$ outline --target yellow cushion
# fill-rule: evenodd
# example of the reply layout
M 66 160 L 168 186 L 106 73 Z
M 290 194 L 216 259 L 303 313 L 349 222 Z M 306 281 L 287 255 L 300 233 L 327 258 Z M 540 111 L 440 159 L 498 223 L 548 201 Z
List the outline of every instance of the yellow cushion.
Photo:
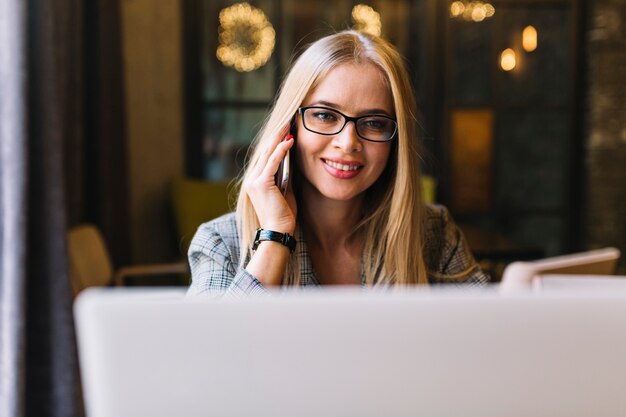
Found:
M 199 225 L 205 222 L 213 219 L 232 210 L 229 201 L 229 194 L 230 188 L 227 182 L 211 182 L 194 179 L 182 178 L 174 181 L 172 188 L 172 201 L 181 254 L 186 255 L 188 247 Z
M 424 203 L 429 204 L 435 203 L 436 187 L 436 181 L 434 177 L 427 175 L 422 175 L 421 177 L 422 195 Z

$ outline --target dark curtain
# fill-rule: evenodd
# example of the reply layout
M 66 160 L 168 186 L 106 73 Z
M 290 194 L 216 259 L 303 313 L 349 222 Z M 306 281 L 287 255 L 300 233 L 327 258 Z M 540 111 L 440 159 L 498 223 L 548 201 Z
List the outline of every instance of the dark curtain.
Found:
M 23 328 L 25 280 L 26 246 L 26 220 L 25 211 L 27 203 L 26 187 L 27 175 L 26 155 L 27 149 L 26 113 L 26 81 L 23 74 L 27 65 L 25 38 L 25 6 L 18 0 L 0 2 L 0 416 L 19 416 L 23 406 L 23 391 L 24 377 L 22 373 L 24 358 L 23 350 L 25 337 Z
M 0 417 L 78 416 L 83 415 L 72 313 L 72 296 L 68 271 L 65 236 L 68 226 L 87 220 L 100 224 L 106 236 L 124 236 L 124 223 L 115 221 L 115 217 L 125 219 L 125 186 L 114 188 L 124 182 L 123 117 L 118 4 L 111 0 L 61 0 L 47 1 L 1 0 L 0 5 Z M 99 50 L 94 57 L 90 55 L 93 49 Z
M 85 138 L 84 143 L 83 163 L 84 177 L 82 192 L 72 192 L 77 196 L 82 194 L 83 205 L 79 205 L 83 215 L 79 220 L 97 224 L 103 234 L 115 266 L 128 265 L 131 259 L 130 252 L 127 162 L 125 123 L 120 6 L 119 0 L 83 0 L 84 30 L 84 76 L 85 80 L 84 111 Z M 75 216 L 70 219 L 72 225 L 77 222 Z M 79 213 L 80 209 L 74 208 L 74 213 Z M 74 207 L 80 202 L 74 200 Z
M 76 31 L 80 31 L 76 6 L 72 1 L 39 2 L 35 1 L 9 0 L 3 2 L 3 19 L 10 23 L 11 28 L 4 27 L 1 42 L 11 50 L 0 62 L 2 66 L 2 113 L 0 123 L 15 126 L 13 131 L 2 130 L 2 169 L 0 173 L 2 188 L 2 313 L 1 322 L 2 370 L 0 407 L 2 416 L 79 416 L 77 365 L 71 309 L 71 293 L 67 267 L 65 237 L 66 223 L 65 199 L 66 193 L 63 171 L 63 152 L 65 139 L 80 131 L 70 114 L 81 94 L 76 92 L 81 80 L 76 79 L 75 59 L 81 48 L 76 47 Z

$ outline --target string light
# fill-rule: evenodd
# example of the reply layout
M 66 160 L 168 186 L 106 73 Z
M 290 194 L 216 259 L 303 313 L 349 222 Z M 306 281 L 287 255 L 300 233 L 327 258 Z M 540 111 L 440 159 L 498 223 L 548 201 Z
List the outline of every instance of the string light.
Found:
M 221 10 L 219 16 L 220 25 L 218 29 L 219 37 L 219 45 L 216 52 L 216 56 L 224 65 L 229 66 L 240 72 L 248 72 L 259 68 L 265 64 L 271 56 L 275 45 L 275 31 L 263 11 L 244 2 L 235 4 Z
M 463 20 L 470 21 L 479 22 L 492 17 L 495 13 L 495 7 L 491 4 L 487 2 L 479 1 L 458 0 L 452 2 L 450 6 L 450 16 L 454 18 L 462 18 Z
M 380 14 L 371 7 L 363 4 L 358 4 L 352 8 L 352 17 L 354 24 L 354 29 L 368 33 L 369 33 L 375 36 L 381 36 L 382 30 L 382 26 Z

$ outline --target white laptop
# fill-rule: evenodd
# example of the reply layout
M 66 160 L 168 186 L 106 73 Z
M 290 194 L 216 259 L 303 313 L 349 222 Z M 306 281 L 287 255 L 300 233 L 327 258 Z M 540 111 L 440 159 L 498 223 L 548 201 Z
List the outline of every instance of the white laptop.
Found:
M 572 288 L 581 289 L 586 285 L 595 290 L 606 283 L 606 277 L 614 274 L 621 253 L 616 247 L 606 248 L 530 261 L 513 262 L 505 268 L 500 285 L 500 290 L 504 293 L 513 293 L 526 290 L 540 290 L 544 288 L 552 288 L 555 284 L 560 290 L 570 284 Z M 553 281 L 551 275 L 560 275 L 556 283 L 543 281 Z M 620 283 L 610 283 L 609 286 L 620 285 Z M 601 275 L 605 279 L 596 279 Z
M 88 417 L 182 416 L 201 417 L 257 416 L 348 417 L 458 416 L 471 417 L 553 417 L 626 416 L 626 291 L 613 291 L 589 296 L 549 294 L 500 295 L 493 287 L 485 290 L 378 292 L 345 289 L 290 293 L 272 297 L 237 300 L 186 299 L 182 293 L 156 290 L 110 289 L 87 290 L 78 297 L 75 308 L 81 370 Z

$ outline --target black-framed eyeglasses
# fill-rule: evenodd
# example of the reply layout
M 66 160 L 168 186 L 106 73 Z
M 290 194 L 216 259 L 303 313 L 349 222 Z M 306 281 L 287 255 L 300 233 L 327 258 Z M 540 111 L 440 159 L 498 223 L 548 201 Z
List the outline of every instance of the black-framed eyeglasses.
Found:
M 335 135 L 341 132 L 348 122 L 352 121 L 355 125 L 357 135 L 364 140 L 375 142 L 385 142 L 390 141 L 395 138 L 397 131 L 397 122 L 392 118 L 382 115 L 366 115 L 358 117 L 351 117 L 331 108 L 320 106 L 310 106 L 308 107 L 301 107 L 297 110 L 302 119 L 304 127 L 311 132 L 323 135 Z

